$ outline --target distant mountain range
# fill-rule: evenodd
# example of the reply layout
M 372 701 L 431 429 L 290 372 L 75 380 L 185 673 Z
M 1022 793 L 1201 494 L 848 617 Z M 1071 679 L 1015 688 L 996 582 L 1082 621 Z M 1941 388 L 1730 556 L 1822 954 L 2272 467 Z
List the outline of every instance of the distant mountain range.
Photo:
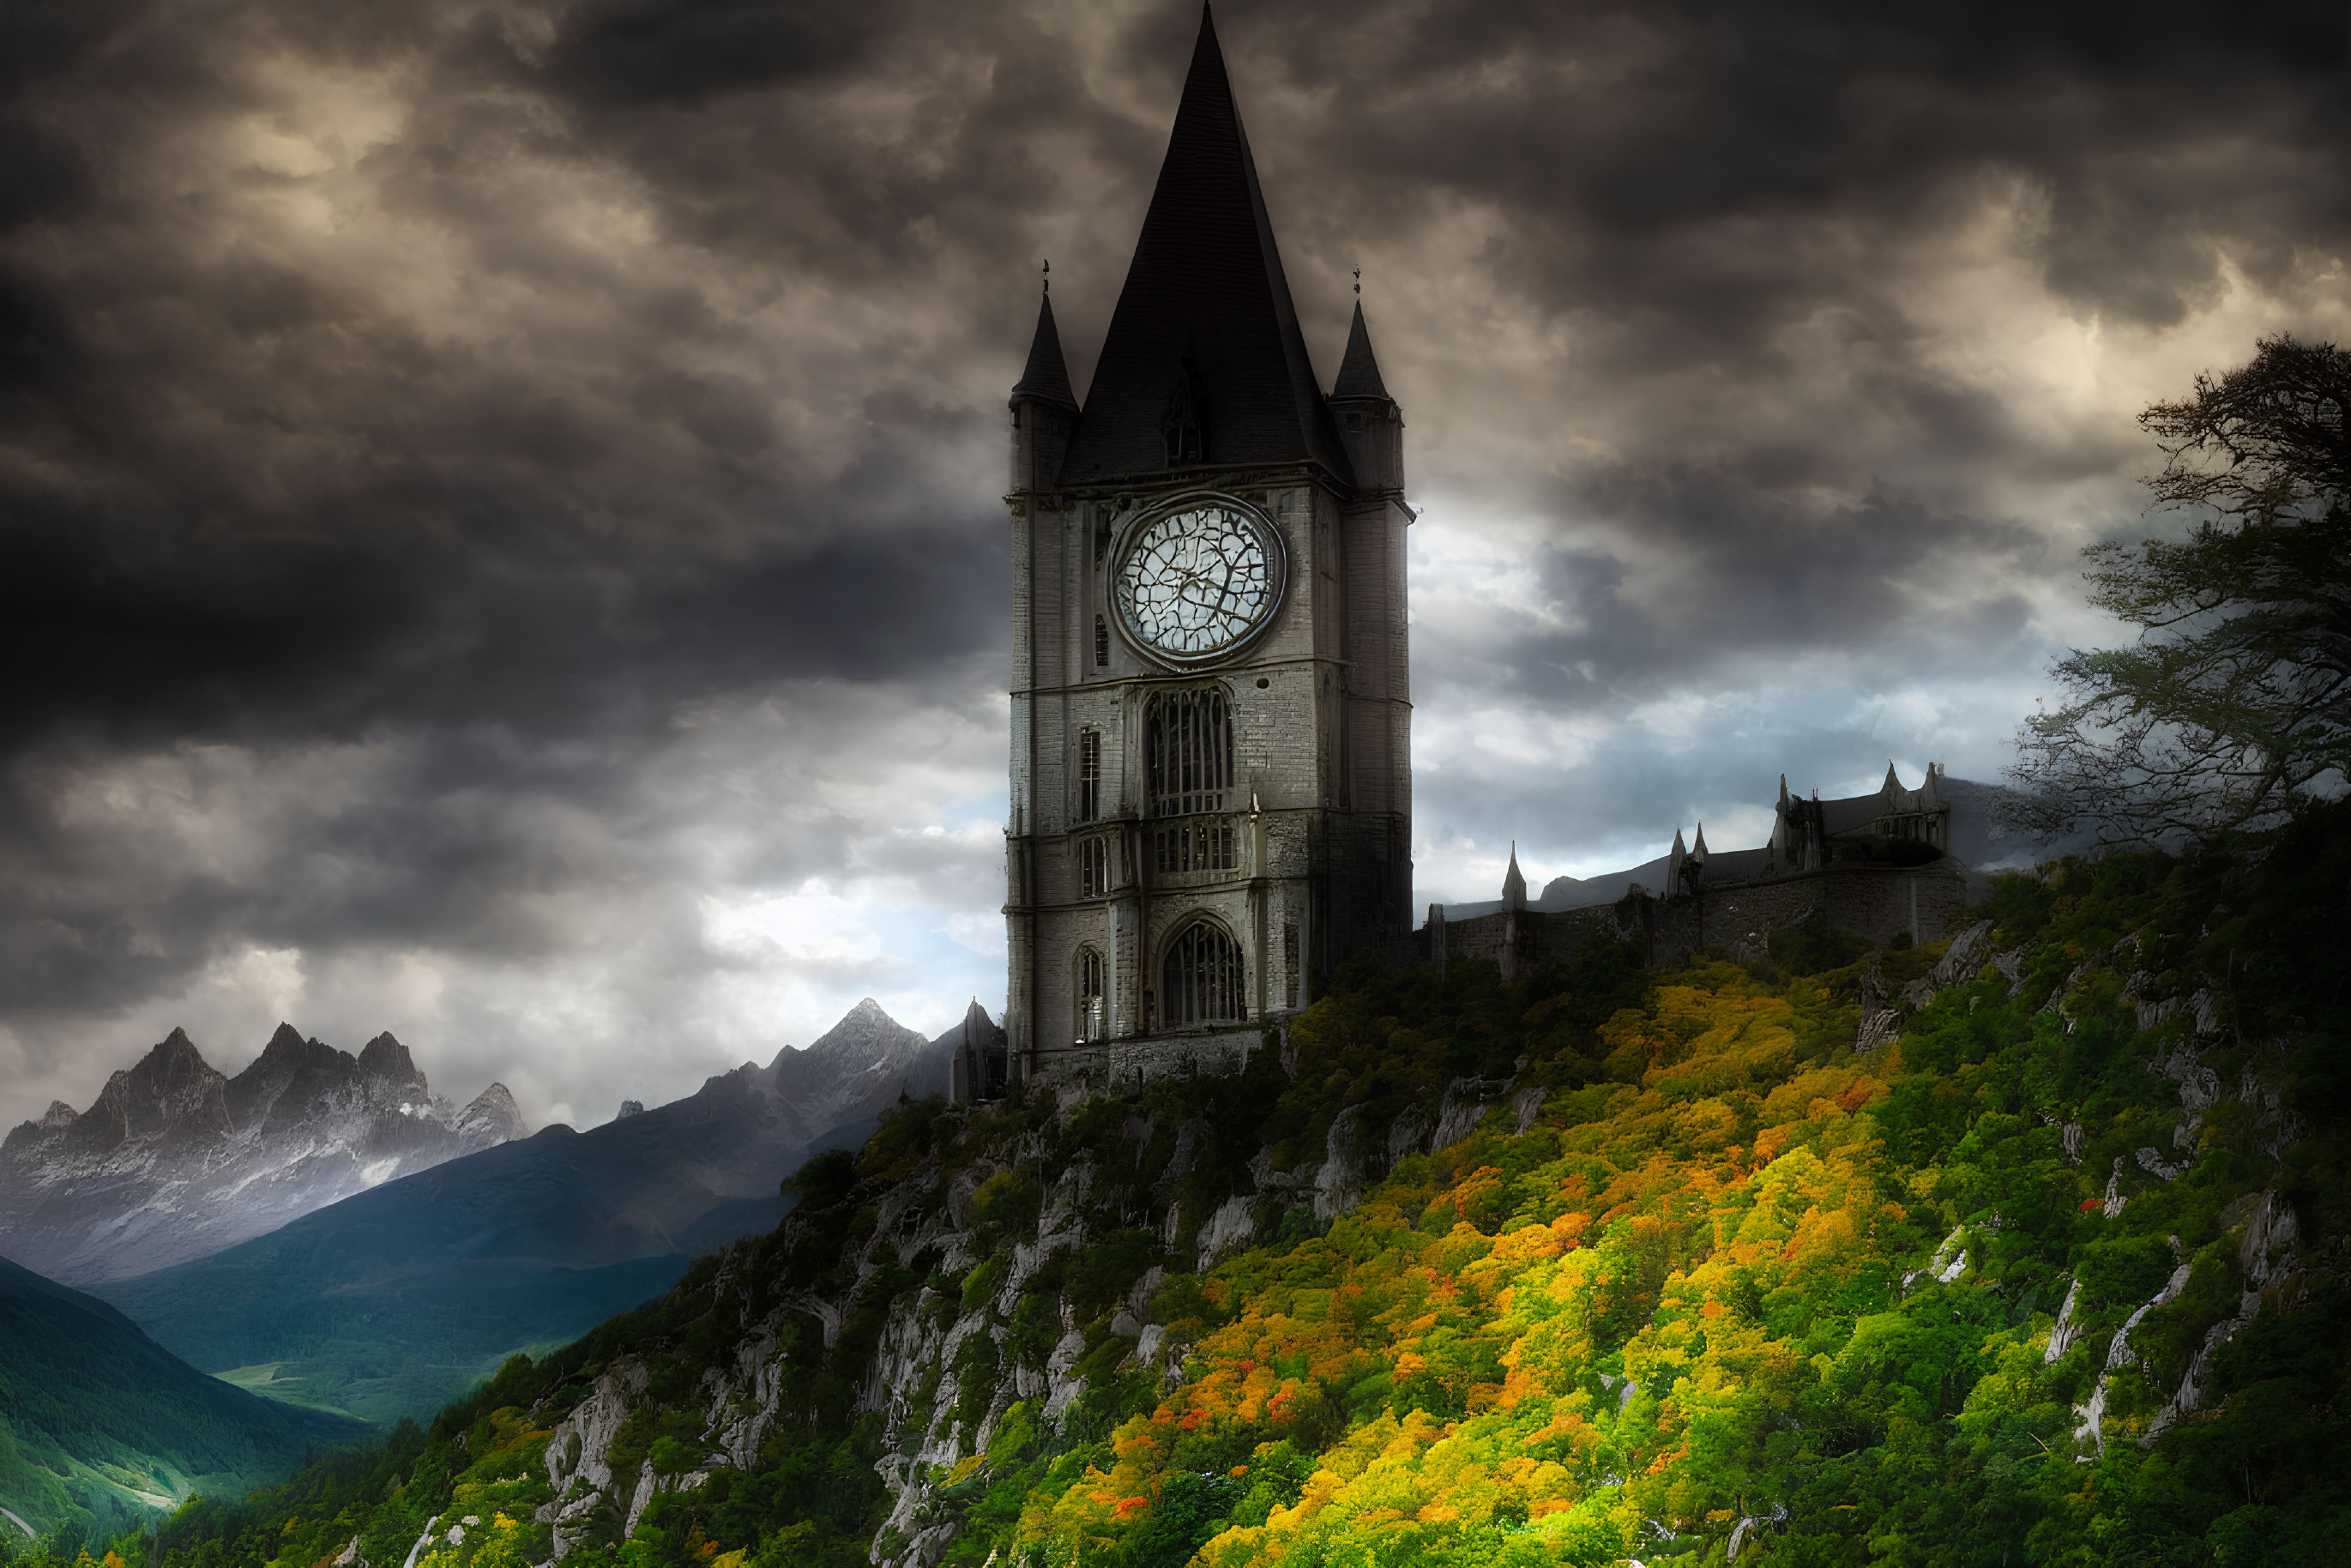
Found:
M 167 1353 L 112 1307 L 0 1259 L 0 1503 L 40 1531 L 55 1526 L 75 1502 L 172 1506 L 197 1490 L 227 1498 L 281 1478 L 304 1461 L 308 1450 L 358 1440 L 367 1434 L 358 1423 L 262 1400 L 203 1374 Z
M 517 1349 L 551 1346 L 668 1290 L 695 1253 L 778 1223 L 789 1206 L 778 1184 L 817 1149 L 861 1144 L 879 1113 L 905 1092 L 919 1098 L 941 1090 L 961 1025 L 933 1040 L 902 1026 L 868 998 L 814 1044 L 711 1078 L 695 1095 L 580 1133 L 561 1124 L 363 1191 L 209 1257 L 99 1286 L 101 1293 L 181 1356 L 271 1396 L 382 1421 L 432 1411 Z
M 88 1286 L 208 1255 L 368 1188 L 528 1134 L 507 1089 L 495 1082 L 462 1109 L 433 1092 L 405 1048 L 387 1032 L 353 1056 L 281 1025 L 259 1057 L 233 1078 L 211 1067 L 184 1032 L 176 1029 L 134 1066 L 115 1072 L 87 1112 L 56 1102 L 40 1120 L 18 1124 L 0 1145 L 0 1255 L 52 1280 Z

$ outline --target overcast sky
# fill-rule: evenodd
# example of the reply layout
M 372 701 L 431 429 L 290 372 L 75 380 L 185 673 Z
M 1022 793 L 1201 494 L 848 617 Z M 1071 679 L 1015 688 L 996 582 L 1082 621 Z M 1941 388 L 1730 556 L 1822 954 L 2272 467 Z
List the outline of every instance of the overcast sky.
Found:
M 531 1118 L 589 1124 L 817 1035 L 862 995 L 935 1032 L 975 994 L 999 1009 L 1008 613 L 1004 413 L 1049 256 L 1061 329 L 1084 387 L 1154 178 L 1199 13 L 1176 4 L 638 0 L 530 4 L 59 0 L 0 9 L 0 1126 L 95 1091 L 176 1023 L 232 1071 L 284 1020 L 349 1050 L 388 1029 L 459 1099 L 501 1078 Z M 2351 93 L 2341 4 L 1578 5 L 1227 0 L 1217 19 L 1311 351 L 1332 373 L 1356 265 L 1386 381 L 1405 409 L 1412 497 L 1418 902 L 1493 897 L 1512 838 L 1532 883 L 1640 862 L 1700 818 L 1717 848 L 1759 841 L 1777 783 L 1845 794 L 1931 761 L 1995 779 L 2054 650 L 2109 636 L 2080 606 L 2079 547 L 2143 530 L 2138 408 L 2247 357 L 2261 333 L 2351 338 Z

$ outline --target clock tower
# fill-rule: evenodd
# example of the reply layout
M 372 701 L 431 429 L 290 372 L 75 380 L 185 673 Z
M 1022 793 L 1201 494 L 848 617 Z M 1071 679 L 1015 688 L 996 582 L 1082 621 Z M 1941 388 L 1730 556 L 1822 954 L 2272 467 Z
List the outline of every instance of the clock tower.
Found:
M 1405 557 L 1400 412 L 1383 386 L 1359 301 L 1336 381 L 1327 395 L 1312 372 L 1211 17 L 1206 12 L 1158 180 L 1086 399 L 1074 395 L 1048 297 L 1022 377 L 1011 394 L 1012 651 L 1007 1045 L 1014 1073 L 1201 1058 L 1304 1006 L 1332 965 L 1411 928 L 1410 794 Z

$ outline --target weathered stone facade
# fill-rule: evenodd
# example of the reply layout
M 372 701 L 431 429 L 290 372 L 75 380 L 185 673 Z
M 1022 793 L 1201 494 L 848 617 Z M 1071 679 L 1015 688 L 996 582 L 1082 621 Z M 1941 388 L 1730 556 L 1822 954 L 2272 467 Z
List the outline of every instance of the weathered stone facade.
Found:
M 1404 938 L 1411 928 L 1409 706 L 1401 413 L 1382 386 L 1360 308 L 1337 383 L 1327 397 L 1313 380 L 1212 29 L 1205 25 L 1149 214 L 1083 407 L 1071 391 L 1048 299 L 1026 371 L 1011 399 L 1012 683 L 1006 1030 L 1013 1074 L 1102 1069 L 1111 1060 L 1188 1061 L 1310 1001 L 1312 975 L 1355 951 Z M 1273 530 L 1283 570 L 1270 618 L 1227 659 L 1188 664 L 1165 657 L 1114 602 L 1122 563 L 1145 528 L 1196 503 L 1232 507 Z M 1222 698 L 1211 728 L 1230 761 L 1176 810 L 1153 784 L 1152 704 Z M 1219 979 L 1209 1006 L 1172 1007 L 1178 946 L 1203 924 L 1238 948 L 1238 987 Z

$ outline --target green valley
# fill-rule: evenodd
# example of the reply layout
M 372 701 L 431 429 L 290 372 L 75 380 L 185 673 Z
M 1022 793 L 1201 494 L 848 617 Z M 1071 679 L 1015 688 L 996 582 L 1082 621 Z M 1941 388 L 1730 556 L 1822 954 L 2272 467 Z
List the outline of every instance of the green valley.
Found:
M 0 1260 L 0 1504 L 37 1530 L 120 1521 L 175 1506 L 196 1492 L 233 1496 L 283 1474 L 323 1449 L 360 1440 L 368 1428 L 348 1418 L 287 1408 L 210 1379 L 172 1357 L 110 1306 Z

